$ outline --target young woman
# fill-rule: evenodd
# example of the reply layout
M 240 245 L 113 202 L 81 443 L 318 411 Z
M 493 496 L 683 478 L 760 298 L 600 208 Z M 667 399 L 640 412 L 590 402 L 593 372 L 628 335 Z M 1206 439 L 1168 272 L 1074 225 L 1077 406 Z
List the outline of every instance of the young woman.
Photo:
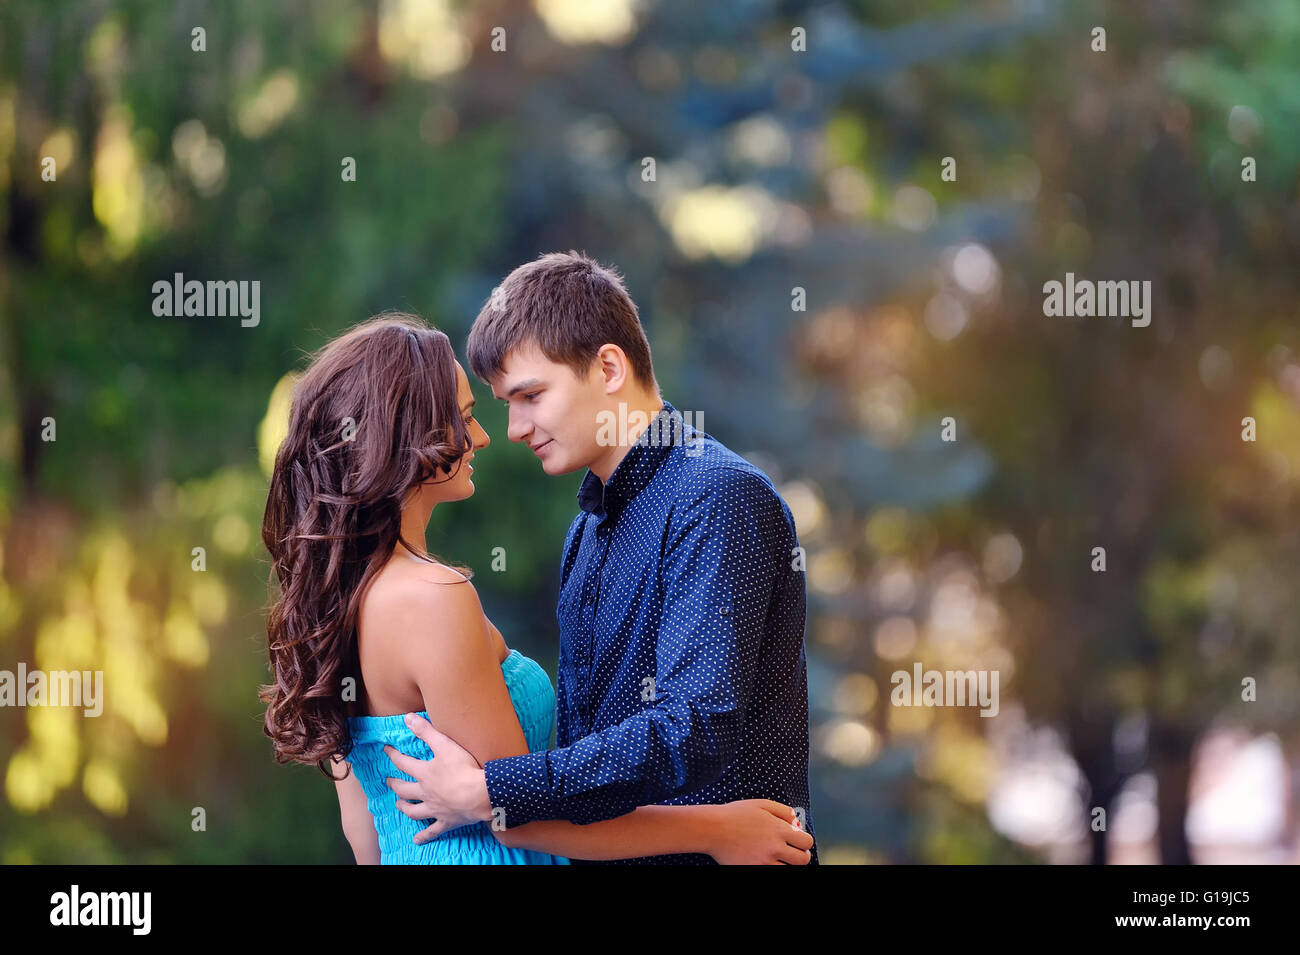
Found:
M 427 760 L 430 749 L 404 725 L 403 714 L 417 711 L 482 761 L 546 749 L 555 719 L 555 692 L 542 666 L 508 646 L 485 615 L 467 575 L 438 561 L 424 549 L 425 529 L 435 505 L 465 499 L 474 493 L 472 461 L 491 441 L 473 415 L 474 396 L 446 335 L 410 315 L 387 312 L 358 325 L 317 352 L 294 390 L 288 435 L 276 455 L 262 531 L 280 590 L 267 615 L 268 645 L 274 683 L 259 690 L 277 761 L 314 764 L 336 782 L 344 831 L 360 864 L 567 864 L 570 858 L 605 860 L 663 854 L 706 853 L 725 863 L 807 864 L 812 837 L 792 828 L 793 809 L 775 801 L 749 798 L 722 805 L 644 806 L 616 819 L 582 825 L 552 819 L 507 829 L 483 823 L 454 829 L 419 844 L 414 837 L 428 825 L 402 814 L 385 778 L 403 777 L 384 753 L 385 744 Z

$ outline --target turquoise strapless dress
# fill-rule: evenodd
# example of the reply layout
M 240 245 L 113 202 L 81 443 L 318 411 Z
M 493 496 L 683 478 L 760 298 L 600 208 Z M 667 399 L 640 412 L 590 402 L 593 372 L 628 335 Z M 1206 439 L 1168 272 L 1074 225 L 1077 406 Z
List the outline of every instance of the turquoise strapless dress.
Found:
M 411 819 L 396 808 L 397 795 L 386 785 L 385 778 L 412 779 L 389 760 L 383 748 L 386 744 L 419 759 L 435 758 L 426 743 L 406 728 L 402 714 L 376 717 L 353 717 L 348 720 L 354 744 L 348 759 L 366 795 L 378 835 L 382 864 L 447 864 L 568 865 L 569 858 L 501 845 L 493 835 L 489 823 L 483 822 L 451 830 L 424 844 L 415 844 L 411 839 L 429 823 Z M 544 668 L 534 660 L 513 649 L 501 664 L 505 682 L 530 752 L 547 749 L 555 718 L 555 691 Z M 419 711 L 427 719 L 427 711 Z

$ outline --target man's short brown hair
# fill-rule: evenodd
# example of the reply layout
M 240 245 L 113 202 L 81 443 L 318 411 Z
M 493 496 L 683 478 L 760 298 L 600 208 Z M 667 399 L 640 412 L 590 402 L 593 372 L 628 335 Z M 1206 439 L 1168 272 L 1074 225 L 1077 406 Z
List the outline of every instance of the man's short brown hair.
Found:
M 566 253 L 548 253 L 515 269 L 496 287 L 474 322 L 467 341 L 467 357 L 474 374 L 485 382 L 499 374 L 511 349 L 535 344 L 550 361 L 570 366 L 579 377 L 586 375 L 601 346 L 614 343 L 624 351 L 638 380 L 646 387 L 657 391 L 649 345 L 636 308 L 616 270 L 601 265 L 584 254 L 572 250 Z

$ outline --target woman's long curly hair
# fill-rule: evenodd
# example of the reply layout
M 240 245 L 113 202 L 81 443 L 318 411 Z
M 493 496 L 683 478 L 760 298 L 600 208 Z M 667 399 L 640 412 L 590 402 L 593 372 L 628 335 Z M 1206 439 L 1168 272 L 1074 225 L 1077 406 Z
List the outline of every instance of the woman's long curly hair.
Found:
M 294 388 L 288 433 L 275 458 L 261 535 L 272 559 L 271 588 L 274 595 L 266 618 L 272 684 L 259 688 L 259 699 L 267 704 L 264 731 L 273 742 L 276 762 L 314 763 L 333 780 L 330 761 L 352 750 L 344 698 L 344 678 L 361 687 L 356 628 L 362 598 L 369 584 L 399 545 L 422 559 L 400 535 L 401 509 L 407 494 L 442 471 L 448 478 L 472 444 L 459 407 L 455 355 L 448 337 L 412 315 L 388 311 L 359 324 L 317 351 Z

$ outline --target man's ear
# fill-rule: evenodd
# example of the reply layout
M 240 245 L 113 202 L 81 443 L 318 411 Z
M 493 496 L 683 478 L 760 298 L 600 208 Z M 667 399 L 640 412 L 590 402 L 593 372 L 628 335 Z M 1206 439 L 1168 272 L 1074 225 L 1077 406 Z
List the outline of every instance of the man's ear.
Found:
M 613 394 L 622 389 L 629 379 L 630 371 L 629 361 L 620 346 L 613 344 L 605 344 L 598 350 L 597 357 L 600 373 L 603 379 L 604 390 L 606 394 Z

